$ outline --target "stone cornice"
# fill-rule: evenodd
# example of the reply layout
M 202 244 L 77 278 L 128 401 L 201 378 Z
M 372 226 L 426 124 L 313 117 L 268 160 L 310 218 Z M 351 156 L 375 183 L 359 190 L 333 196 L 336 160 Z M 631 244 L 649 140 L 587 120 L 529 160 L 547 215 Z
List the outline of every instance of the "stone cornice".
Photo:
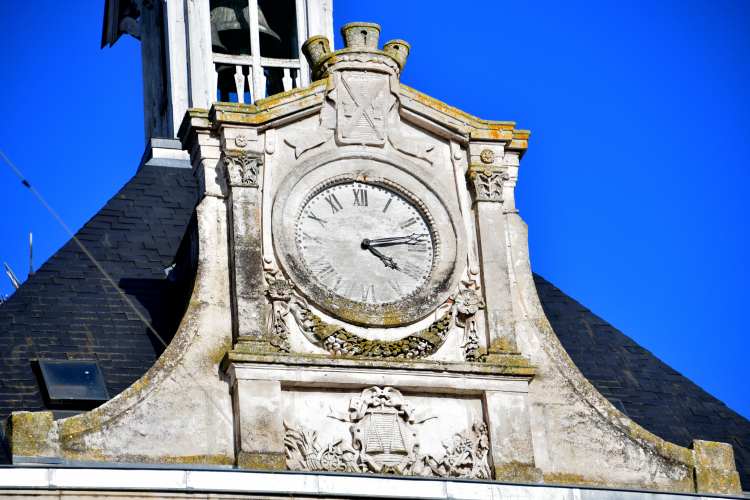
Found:
M 537 372 L 537 368 L 525 358 L 515 355 L 500 356 L 492 362 L 461 363 L 426 360 L 422 359 L 413 361 L 400 359 L 370 359 L 339 357 L 332 357 L 328 355 L 290 354 L 280 352 L 267 354 L 245 353 L 239 350 L 234 350 L 227 353 L 222 363 L 222 367 L 226 370 L 233 363 L 257 363 L 340 368 L 373 368 L 385 370 L 406 371 L 434 371 L 445 373 L 488 375 L 502 375 L 520 377 L 529 381 Z
M 210 110 L 192 108 L 188 110 L 179 130 L 179 135 L 184 145 L 197 130 L 215 130 L 225 123 L 254 126 L 262 130 L 270 126 L 301 118 L 306 115 L 317 112 L 324 102 L 326 90 L 332 87 L 332 78 L 317 81 L 307 87 L 296 89 L 257 101 L 254 105 L 233 103 L 215 103 Z M 417 115 L 423 120 L 433 122 L 465 143 L 474 140 L 502 143 L 506 149 L 518 152 L 522 157 L 528 146 L 529 131 L 515 129 L 515 122 L 483 120 L 442 102 L 407 86 L 400 84 L 400 101 L 404 119 L 410 120 L 411 116 Z

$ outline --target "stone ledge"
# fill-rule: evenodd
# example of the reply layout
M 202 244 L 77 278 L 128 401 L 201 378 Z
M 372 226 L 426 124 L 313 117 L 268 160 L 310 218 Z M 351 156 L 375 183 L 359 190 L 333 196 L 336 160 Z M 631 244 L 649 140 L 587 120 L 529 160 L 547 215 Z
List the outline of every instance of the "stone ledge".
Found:
M 287 469 L 286 464 L 286 457 L 284 453 L 266 452 L 240 452 L 237 461 L 237 466 L 242 469 L 259 470 L 277 470 L 282 471 Z
M 181 468 L 159 469 L 143 467 L 138 469 L 114 465 L 101 468 L 81 468 L 9 467 L 0 469 L 0 486 L 6 493 L 15 490 L 29 497 L 59 498 L 58 492 L 96 491 L 105 492 L 107 498 L 132 498 L 133 490 L 148 491 L 152 497 L 159 497 L 159 492 L 173 492 L 192 499 L 197 492 L 244 494 L 284 495 L 280 498 L 304 495 L 315 498 L 343 497 L 348 498 L 389 498 L 446 500 L 450 499 L 509 498 L 522 498 L 530 500 L 557 498 L 568 500 L 583 498 L 591 500 L 693 500 L 701 498 L 728 498 L 724 496 L 646 491 L 640 489 L 576 487 L 534 484 L 512 484 L 483 480 L 412 478 L 346 474 L 300 473 L 279 471 L 269 472 L 206 469 L 192 470 Z M 43 493 L 55 493 L 45 497 Z
M 391 359 L 387 360 L 319 355 L 288 354 L 284 353 L 269 354 L 254 352 L 246 352 L 236 349 L 227 353 L 221 365 L 225 372 L 232 363 L 265 363 L 301 366 L 361 368 L 381 368 L 385 369 L 442 372 L 447 372 L 461 374 L 506 375 L 517 376 L 530 379 L 537 373 L 536 367 L 525 358 L 512 355 L 496 356 L 491 363 L 473 362 L 460 363 L 440 361 Z

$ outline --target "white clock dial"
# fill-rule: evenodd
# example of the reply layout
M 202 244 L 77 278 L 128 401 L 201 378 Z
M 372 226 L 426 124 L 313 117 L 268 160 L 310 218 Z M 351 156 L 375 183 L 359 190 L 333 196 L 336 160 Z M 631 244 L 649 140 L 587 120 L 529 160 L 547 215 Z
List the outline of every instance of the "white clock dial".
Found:
M 411 294 L 427 281 L 433 268 L 434 254 L 433 232 L 422 214 L 412 203 L 396 192 L 380 186 L 355 182 L 332 185 L 314 194 L 303 207 L 297 223 L 297 243 L 302 257 L 315 279 L 329 290 L 351 301 L 367 304 L 382 304 L 397 301 Z

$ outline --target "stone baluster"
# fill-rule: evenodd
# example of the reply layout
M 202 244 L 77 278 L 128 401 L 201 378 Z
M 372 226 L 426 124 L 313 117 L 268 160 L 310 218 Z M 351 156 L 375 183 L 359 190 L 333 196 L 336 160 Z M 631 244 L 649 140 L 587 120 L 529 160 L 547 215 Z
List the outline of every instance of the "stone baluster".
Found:
M 508 247 L 505 214 L 504 216 L 503 190 L 504 184 L 508 177 L 506 167 L 495 162 L 495 157 L 491 150 L 485 148 L 481 155 L 482 163 L 472 163 L 467 172 L 467 176 L 473 196 L 474 208 L 481 269 L 482 283 L 486 302 L 485 321 L 488 344 L 489 362 L 496 355 L 518 353 L 513 315 L 507 245 Z
M 243 67 L 240 65 L 236 65 L 236 72 L 234 77 L 236 85 L 236 89 L 238 98 L 238 103 L 244 103 L 244 99 L 245 77 L 243 71 Z
M 288 91 L 292 89 L 292 79 L 290 75 L 290 68 L 283 68 L 283 76 L 282 80 L 283 86 L 284 91 Z

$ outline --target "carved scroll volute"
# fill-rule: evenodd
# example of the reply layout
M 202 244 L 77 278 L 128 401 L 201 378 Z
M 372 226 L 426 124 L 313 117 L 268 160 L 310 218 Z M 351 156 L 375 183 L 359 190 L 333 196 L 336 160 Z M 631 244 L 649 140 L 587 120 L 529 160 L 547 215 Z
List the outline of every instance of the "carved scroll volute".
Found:
M 231 150 L 223 150 L 222 155 L 222 161 L 225 166 L 225 177 L 228 185 L 232 187 L 258 187 L 258 182 L 260 169 L 263 164 L 263 152 Z

